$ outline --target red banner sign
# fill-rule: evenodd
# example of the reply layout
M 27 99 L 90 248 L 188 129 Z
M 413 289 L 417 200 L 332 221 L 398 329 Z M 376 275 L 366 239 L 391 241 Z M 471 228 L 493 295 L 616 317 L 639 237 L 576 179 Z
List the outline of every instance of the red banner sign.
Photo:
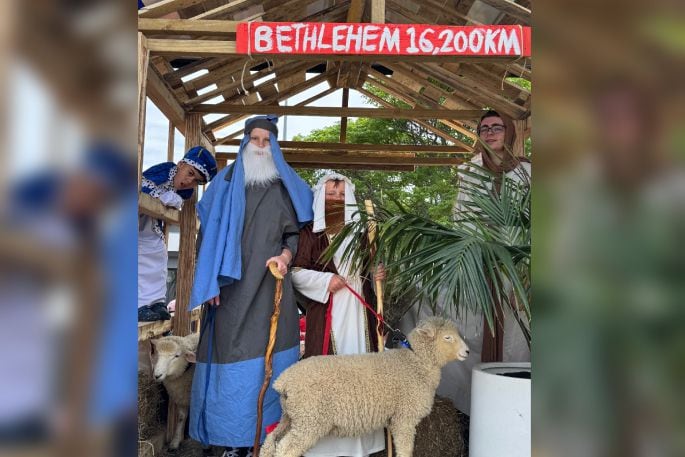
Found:
M 249 54 L 341 54 L 356 55 L 365 54 L 388 55 L 438 55 L 489 56 L 531 56 L 531 27 L 513 25 L 453 26 L 406 24 L 328 23 L 246 22 L 238 25 L 237 34 L 237 52 Z

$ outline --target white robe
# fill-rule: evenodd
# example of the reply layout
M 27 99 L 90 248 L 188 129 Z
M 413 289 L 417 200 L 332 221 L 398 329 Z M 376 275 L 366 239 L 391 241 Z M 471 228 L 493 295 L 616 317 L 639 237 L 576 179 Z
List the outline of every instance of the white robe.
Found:
M 334 294 L 331 323 L 331 340 L 337 354 L 357 354 L 369 352 L 367 340 L 367 325 L 365 309 L 359 301 L 348 289 L 344 288 Z M 343 437 L 328 436 L 321 439 L 315 446 L 305 453 L 305 457 L 337 457 L 341 456 L 362 457 L 385 449 L 383 428 L 361 437 Z M 334 274 L 305 269 L 295 269 L 293 273 L 293 283 L 299 292 L 313 300 L 324 303 L 328 303 L 329 297 L 328 286 Z M 336 252 L 333 260 L 337 270 L 347 280 L 349 285 L 362 296 L 362 279 L 357 275 L 352 274 L 348 265 L 341 262 L 342 253 L 349 241 L 347 239 Z
M 165 302 L 167 289 L 167 271 L 168 255 L 167 248 L 162 238 L 151 228 L 155 221 L 148 216 L 143 216 L 141 222 L 144 225 L 138 234 L 138 308 L 158 302 Z

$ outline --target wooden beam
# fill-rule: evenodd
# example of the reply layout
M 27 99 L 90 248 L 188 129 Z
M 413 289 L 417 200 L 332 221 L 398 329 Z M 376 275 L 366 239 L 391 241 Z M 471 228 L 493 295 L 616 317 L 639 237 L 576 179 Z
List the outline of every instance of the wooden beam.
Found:
M 348 10 L 346 22 L 357 23 L 361 22 L 364 9 L 365 0 L 351 0 L 350 5 Z
M 239 114 L 269 114 L 299 116 L 348 117 L 407 119 L 439 119 L 470 120 L 478 119 L 486 112 L 482 110 L 421 109 L 385 108 L 330 107 L 304 107 L 256 104 L 252 105 L 242 105 L 227 103 L 220 103 L 216 104 L 201 104 L 191 108 L 192 112 L 205 114 L 210 113 Z
M 503 12 L 521 21 L 522 25 L 529 25 L 531 21 L 531 10 L 510 0 L 481 0 L 482 2 L 494 7 Z
M 147 194 L 143 193 L 139 193 L 138 204 L 138 209 L 139 213 L 145 214 L 154 218 L 163 220 L 168 223 L 178 225 L 180 222 L 180 211 L 174 208 L 167 207 L 162 204 L 159 199 L 154 198 Z
M 395 155 L 367 153 L 369 154 L 348 154 L 314 153 L 310 152 L 304 153 L 288 152 L 284 152 L 284 157 L 289 164 L 296 163 L 302 164 L 307 163 L 322 165 L 351 164 L 364 165 L 370 164 L 381 165 L 410 165 L 433 166 L 456 166 L 465 162 L 468 158 L 460 157 L 404 157 Z M 218 157 L 229 160 L 235 160 L 237 153 L 219 153 Z
M 365 56 L 328 53 L 294 54 L 287 58 L 308 61 L 314 60 L 319 61 L 327 60 L 342 61 L 366 61 L 373 60 L 374 62 L 393 61 L 400 59 L 404 62 L 439 62 L 449 59 L 457 62 L 490 63 L 512 63 L 521 58 L 517 56 L 455 56 L 433 55 L 373 55 Z M 237 54 L 235 41 L 217 40 L 193 40 L 171 39 L 156 39 L 148 39 L 148 45 L 151 52 L 156 55 L 193 58 L 198 57 L 206 57 L 233 56 Z M 284 55 L 275 51 L 271 53 L 252 54 L 255 59 L 283 56 Z
M 178 35 L 201 36 L 223 36 L 235 40 L 235 35 L 238 21 L 214 20 L 163 19 L 156 19 L 138 18 L 138 31 L 146 34 L 155 35 Z
M 311 65 L 307 63 L 299 63 L 295 62 L 290 64 L 283 64 L 270 66 L 259 71 L 254 74 L 250 74 L 248 70 L 241 83 L 240 77 L 235 81 L 225 76 L 226 84 L 217 84 L 217 88 L 201 95 L 192 98 L 185 103 L 185 107 L 195 106 L 202 102 L 210 99 L 228 91 L 242 89 L 243 84 L 247 88 L 255 81 L 277 71 L 285 71 L 281 74 L 281 78 L 286 78 L 298 73 L 305 72 Z M 274 84 L 274 79 L 263 84 Z M 255 87 L 253 91 L 258 91 L 261 85 Z
M 429 131 L 434 134 L 446 140 L 462 146 L 472 151 L 472 147 L 465 144 L 458 139 L 447 133 L 429 124 L 419 120 L 415 120 L 416 123 Z M 360 88 L 358 91 L 369 98 L 384 106 L 393 106 L 381 98 L 370 92 L 364 89 Z
M 146 117 L 147 85 L 148 85 L 149 53 L 146 42 L 145 36 L 139 32 L 138 35 L 138 81 L 137 85 L 138 93 L 138 127 L 137 150 L 137 166 L 138 188 L 140 187 L 142 180 L 144 145 Z
M 251 5 L 253 3 L 255 3 L 254 0 L 238 0 L 234 1 L 231 1 L 227 3 L 200 14 L 192 17 L 191 19 L 196 20 L 215 18 L 232 13 L 239 10 Z
M 330 88 L 303 101 L 294 106 L 305 106 L 336 91 L 338 89 L 335 87 L 330 87 Z M 217 140 L 215 144 L 220 145 L 225 144 L 226 141 L 235 141 L 230 138 L 234 138 L 239 135 L 242 135 L 244 130 L 240 128 L 240 130 L 232 134 Z M 236 145 L 240 145 L 240 140 L 234 140 L 237 141 Z
M 347 127 L 347 117 L 343 116 L 341 119 L 340 134 L 340 143 L 346 143 Z M 349 88 L 344 88 L 342 95 L 342 108 L 347 108 L 349 99 Z
M 279 141 L 279 145 L 284 152 L 293 149 L 298 149 L 303 151 L 336 151 L 338 150 L 352 152 L 370 152 L 377 151 L 399 153 L 420 153 L 443 154 L 449 154 L 470 153 L 472 149 L 464 146 L 418 145 L 407 145 L 385 144 L 380 145 L 372 144 L 350 143 L 342 144 L 334 143 L 293 141 Z M 225 140 L 221 145 L 232 146 L 237 146 L 241 143 L 239 139 L 233 140 Z M 217 152 L 218 156 L 223 152 Z
M 385 23 L 385 0 L 371 0 L 371 23 Z
M 197 222 L 195 204 L 197 200 L 197 192 L 194 192 L 191 198 L 184 203 L 180 217 L 180 235 L 176 303 L 176 310 L 173 320 L 174 335 L 184 336 L 190 333 L 190 313 L 187 311 L 194 277 L 197 228 Z M 185 120 L 186 127 L 185 148 L 187 150 L 201 142 L 202 118 L 197 114 L 188 114 Z
M 172 162 L 174 161 L 174 154 L 175 132 L 175 128 L 172 122 L 169 121 L 168 133 L 167 152 L 167 161 Z
M 185 115 L 183 108 L 176 99 L 173 94 L 154 70 L 148 72 L 148 78 L 147 95 L 157 107 L 173 124 L 183 135 L 185 132 L 185 123 L 184 119 Z
M 178 11 L 197 4 L 203 3 L 206 0 L 163 0 L 143 8 L 138 11 L 138 18 L 150 18 L 161 17 L 167 14 Z
M 272 103 L 277 103 L 298 93 L 315 86 L 324 81 L 328 75 L 328 73 L 324 72 L 302 83 L 292 87 L 256 104 L 249 105 L 249 107 L 268 105 Z M 219 119 L 211 123 L 207 126 L 207 129 L 214 131 L 218 130 L 235 123 L 249 116 L 249 114 L 258 114 L 248 109 L 245 114 L 234 116 L 227 116 Z M 266 114 L 271 114 L 270 112 Z
M 194 40 L 172 39 L 156 39 L 148 39 L 149 50 L 156 55 L 179 57 L 200 57 L 227 56 L 236 55 L 236 42 L 224 40 Z
M 406 171 L 411 172 L 415 171 L 415 166 L 411 165 L 388 165 L 366 164 L 361 165 L 357 164 L 337 164 L 333 167 L 329 166 L 322 166 L 318 164 L 306 163 L 289 163 L 293 168 L 300 169 L 324 169 L 347 170 L 362 170 L 375 171 L 398 172 Z

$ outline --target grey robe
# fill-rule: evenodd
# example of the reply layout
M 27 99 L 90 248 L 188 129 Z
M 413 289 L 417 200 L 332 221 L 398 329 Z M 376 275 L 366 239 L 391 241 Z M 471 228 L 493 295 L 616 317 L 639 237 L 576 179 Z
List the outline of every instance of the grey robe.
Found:
M 270 318 L 273 311 L 275 280 L 265 266 L 267 259 L 280 254 L 285 246 L 296 255 L 299 229 L 295 212 L 286 189 L 279 180 L 266 186 L 251 186 L 246 189 L 245 219 L 242 238 L 242 279 L 220 289 L 220 307 L 206 308 L 203 313 L 203 324 L 197 354 L 198 363 L 193 383 L 190 416 L 190 436 L 208 444 L 227 446 L 249 446 L 253 444 L 256 424 L 257 397 L 264 376 L 264 354 L 268 339 Z M 273 364 L 273 382 L 283 370 L 299 359 L 299 316 L 294 296 L 290 273 L 283 280 L 283 292 Z M 266 426 L 279 420 L 281 412 L 278 395 L 269 387 L 264 403 L 264 416 L 261 440 Z

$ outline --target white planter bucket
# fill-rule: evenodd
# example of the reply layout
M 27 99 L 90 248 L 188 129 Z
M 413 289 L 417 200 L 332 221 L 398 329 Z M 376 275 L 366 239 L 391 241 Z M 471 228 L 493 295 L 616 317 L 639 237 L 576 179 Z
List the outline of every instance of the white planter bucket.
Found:
M 531 457 L 531 380 L 529 375 L 531 371 L 531 363 L 515 363 L 501 362 L 480 364 L 475 366 L 472 371 L 469 441 L 469 457 L 493 457 L 497 456 L 518 457 Z M 523 374 L 528 373 L 528 379 L 510 376 L 512 374 Z

